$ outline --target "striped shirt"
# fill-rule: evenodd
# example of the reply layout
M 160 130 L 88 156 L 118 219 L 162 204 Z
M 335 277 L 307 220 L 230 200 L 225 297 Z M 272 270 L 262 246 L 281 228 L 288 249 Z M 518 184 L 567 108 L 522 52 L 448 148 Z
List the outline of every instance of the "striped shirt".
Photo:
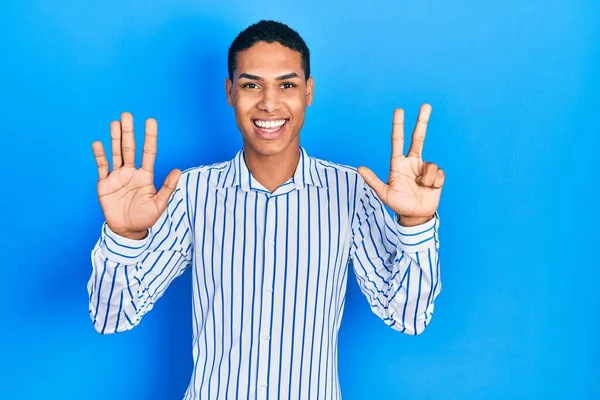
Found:
M 165 211 L 144 240 L 132 240 L 117 235 L 104 223 L 100 237 L 92 252 L 92 273 L 88 283 L 90 313 L 95 329 L 103 334 L 125 331 L 135 327 L 163 294 L 171 282 L 191 266 L 193 289 L 193 372 L 183 399 L 342 399 L 338 376 L 338 333 L 344 308 L 348 266 L 353 267 L 361 290 L 374 313 L 393 329 L 415 335 L 423 331 L 432 317 L 434 300 L 441 290 L 438 253 L 438 216 L 418 227 L 402 227 L 387 211 L 381 201 L 353 168 L 311 157 L 300 147 L 301 156 L 293 177 L 271 193 L 252 176 L 245 164 L 242 149 L 229 161 L 184 171 Z

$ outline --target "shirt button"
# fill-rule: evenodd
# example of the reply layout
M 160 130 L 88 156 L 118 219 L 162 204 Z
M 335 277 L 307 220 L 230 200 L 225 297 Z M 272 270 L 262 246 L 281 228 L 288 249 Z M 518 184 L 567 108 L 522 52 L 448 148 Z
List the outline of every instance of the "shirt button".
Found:
M 270 336 L 267 334 L 266 334 L 263 336 L 264 340 L 270 340 Z
M 270 245 L 272 248 L 275 244 L 275 242 L 273 241 L 272 242 L 271 240 Z
M 273 289 L 271 288 L 267 288 L 266 291 L 268 293 L 272 293 L 273 291 Z
M 261 386 L 263 389 L 267 387 L 267 384 L 266 383 L 262 383 Z

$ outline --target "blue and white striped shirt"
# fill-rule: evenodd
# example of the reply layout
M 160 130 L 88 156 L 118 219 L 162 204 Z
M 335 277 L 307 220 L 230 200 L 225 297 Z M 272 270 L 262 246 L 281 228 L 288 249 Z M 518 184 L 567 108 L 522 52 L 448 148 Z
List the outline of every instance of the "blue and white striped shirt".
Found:
M 341 399 L 337 363 L 338 332 L 344 307 L 348 267 L 351 261 L 360 287 L 375 314 L 393 329 L 409 334 L 421 334 L 432 317 L 435 299 L 441 290 L 438 253 L 438 217 L 418 227 L 402 227 L 353 168 L 309 157 L 303 147 L 294 177 L 271 193 L 255 180 L 245 165 L 242 149 L 231 161 L 191 169 L 183 173 L 164 213 L 143 240 L 131 240 L 115 234 L 104 224 L 100 238 L 92 252 L 93 271 L 88 284 L 90 314 L 96 331 L 106 334 L 132 329 L 153 306 L 174 279 L 191 266 L 193 286 L 193 371 L 184 399 Z

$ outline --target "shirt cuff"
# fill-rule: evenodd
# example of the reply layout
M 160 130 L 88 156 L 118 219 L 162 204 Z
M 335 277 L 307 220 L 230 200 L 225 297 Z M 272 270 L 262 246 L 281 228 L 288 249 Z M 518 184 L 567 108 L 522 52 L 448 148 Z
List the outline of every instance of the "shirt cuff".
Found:
M 149 230 L 147 236 L 143 239 L 137 240 L 124 237 L 112 231 L 105 222 L 102 227 L 101 242 L 101 248 L 105 256 L 111 261 L 126 265 L 132 265 L 137 263 L 145 252 L 151 239 L 151 230 Z
M 396 226 L 399 236 L 399 244 L 403 251 L 411 253 L 412 252 L 425 251 L 433 246 L 437 249 L 439 248 L 438 230 L 439 226 L 439 216 L 436 212 L 432 219 L 420 225 L 409 227 L 404 226 L 400 224 L 400 215 L 395 215 Z

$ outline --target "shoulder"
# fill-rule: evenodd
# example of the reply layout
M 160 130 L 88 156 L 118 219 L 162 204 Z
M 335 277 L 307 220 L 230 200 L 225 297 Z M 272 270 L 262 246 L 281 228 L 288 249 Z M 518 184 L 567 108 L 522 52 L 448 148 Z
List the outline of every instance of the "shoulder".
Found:
M 202 187 L 216 187 L 225 177 L 232 168 L 232 160 L 227 161 L 223 161 L 211 164 L 202 165 L 191 167 L 183 171 L 179 179 L 178 186 L 187 194 L 191 193 Z
M 353 184 L 361 187 L 364 182 L 363 178 L 358 172 L 356 167 L 349 165 L 341 163 L 310 156 L 310 160 L 315 164 L 318 171 L 338 178 L 339 179 L 345 179 L 349 184 Z
M 319 170 L 328 171 L 337 173 L 342 174 L 346 173 L 350 175 L 358 175 L 357 168 L 352 166 L 332 161 L 310 156 L 311 161 L 314 163 Z
M 210 175 L 219 174 L 227 170 L 231 163 L 230 159 L 229 161 L 223 161 L 212 164 L 202 165 L 191 167 L 183 171 L 182 171 L 181 179 L 202 178 L 206 178 Z

